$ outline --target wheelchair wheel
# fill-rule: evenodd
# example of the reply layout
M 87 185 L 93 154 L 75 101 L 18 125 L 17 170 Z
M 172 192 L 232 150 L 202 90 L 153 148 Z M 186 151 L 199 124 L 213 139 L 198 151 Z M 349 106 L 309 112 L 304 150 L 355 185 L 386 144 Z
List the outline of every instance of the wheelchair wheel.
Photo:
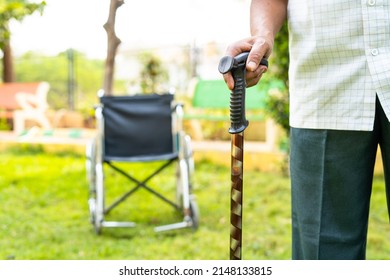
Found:
M 190 186 L 187 163 L 185 160 L 178 160 L 177 169 L 177 188 L 176 192 L 177 204 L 178 205 L 180 209 L 184 209 L 184 207 L 188 206 L 189 197 L 190 193 L 189 192 L 191 187 Z
M 194 173 L 194 164 L 193 153 L 191 143 L 191 139 L 189 135 L 185 135 L 184 138 L 184 157 L 187 163 L 188 171 L 188 179 L 190 186 L 190 193 L 192 190 L 192 176 Z
M 100 201 L 104 198 L 101 195 L 102 191 L 103 183 L 101 164 L 97 165 L 96 141 L 94 140 L 87 146 L 86 151 L 86 157 L 87 177 L 89 185 L 89 197 L 88 201 L 90 218 L 90 222 L 94 227 L 96 233 L 99 234 L 101 231 L 103 218 L 104 204 Z
M 103 171 L 103 167 L 102 163 L 100 163 L 96 165 L 96 188 L 94 202 L 94 224 L 95 232 L 98 234 L 102 233 L 101 232 L 102 226 L 104 219 L 104 184 Z
M 95 183 L 96 179 L 96 172 L 95 168 L 96 164 L 96 147 L 95 140 L 86 145 L 86 165 L 87 181 L 89 185 L 89 188 L 90 192 L 94 192 L 96 189 Z
M 86 149 L 86 166 L 87 180 L 89 187 L 89 197 L 88 201 L 90 217 L 90 221 L 93 226 L 95 222 L 96 208 L 96 167 L 95 169 L 96 163 L 96 144 L 94 139 L 92 142 L 87 144 Z
M 190 215 L 192 222 L 192 226 L 193 230 L 197 230 L 197 229 L 199 225 L 199 210 L 195 197 L 192 195 L 191 194 L 190 201 Z
M 90 222 L 93 226 L 95 224 L 96 216 L 96 199 L 91 197 L 88 200 L 89 210 L 90 218 Z
M 178 161 L 176 178 L 177 176 L 177 188 L 176 195 L 177 203 L 181 209 L 183 206 L 183 191 L 189 196 L 192 192 L 192 175 L 194 171 L 194 163 L 192 155 L 191 139 L 187 134 L 182 137 L 183 148 L 182 146 L 183 151 L 180 156 L 184 157 Z
M 180 167 L 178 163 L 176 178 L 177 183 L 176 188 L 176 202 L 177 206 L 181 209 L 183 208 L 183 193 L 182 180 L 180 171 Z
M 189 183 L 188 165 L 186 160 L 180 160 L 178 166 L 180 170 L 179 172 L 177 192 L 178 198 L 178 204 L 182 210 L 186 221 L 191 223 L 190 224 L 193 230 L 197 230 L 199 223 L 199 210 L 196 201 L 195 196 L 191 192 L 192 187 L 190 181 Z

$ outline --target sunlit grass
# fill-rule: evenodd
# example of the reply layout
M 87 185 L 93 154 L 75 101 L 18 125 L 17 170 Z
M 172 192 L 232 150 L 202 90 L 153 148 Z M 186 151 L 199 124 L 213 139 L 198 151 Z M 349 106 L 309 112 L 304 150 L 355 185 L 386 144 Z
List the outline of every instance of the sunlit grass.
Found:
M 40 146 L 9 150 L 0 154 L 0 237 L 0 259 L 184 259 L 221 260 L 229 258 L 230 169 L 207 161 L 197 161 L 194 182 L 194 191 L 200 211 L 200 225 L 198 230 L 194 232 L 190 229 L 161 233 L 154 233 L 154 226 L 181 221 L 181 217 L 170 206 L 143 190 L 137 192 L 111 213 L 109 218 L 130 220 L 137 222 L 137 227 L 125 229 L 104 229 L 100 236 L 96 235 L 89 221 L 89 214 L 87 201 L 88 191 L 84 157 L 76 153 L 44 153 Z M 291 254 L 290 194 L 289 179 L 278 174 L 266 174 L 251 170 L 246 170 L 244 176 L 244 196 L 243 255 L 244 259 L 289 259 Z M 368 259 L 390 259 L 390 233 L 387 214 L 383 178 L 377 175 L 374 184 L 367 256 Z M 175 196 L 174 166 L 156 178 L 150 183 L 173 200 Z M 131 186 L 111 170 L 106 168 L 107 183 L 114 185 L 107 192 L 109 199 L 114 199 L 121 191 L 125 191 Z M 132 171 L 141 173 L 140 178 L 145 177 L 150 168 L 138 164 L 131 167 Z

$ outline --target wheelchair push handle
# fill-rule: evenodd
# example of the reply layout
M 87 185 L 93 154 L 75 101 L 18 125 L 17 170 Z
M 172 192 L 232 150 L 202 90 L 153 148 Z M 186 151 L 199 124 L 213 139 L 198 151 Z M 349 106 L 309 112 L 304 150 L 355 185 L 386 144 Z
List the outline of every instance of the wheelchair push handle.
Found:
M 218 68 L 220 73 L 225 74 L 231 71 L 234 81 L 234 87 L 231 93 L 230 98 L 230 116 L 231 126 L 229 129 L 229 134 L 237 134 L 243 132 L 247 127 L 249 122 L 246 120 L 245 111 L 246 76 L 246 63 L 249 53 L 250 52 L 244 52 L 234 57 L 228 56 L 223 57 L 220 61 Z M 268 63 L 267 59 L 263 58 L 260 64 L 268 67 Z

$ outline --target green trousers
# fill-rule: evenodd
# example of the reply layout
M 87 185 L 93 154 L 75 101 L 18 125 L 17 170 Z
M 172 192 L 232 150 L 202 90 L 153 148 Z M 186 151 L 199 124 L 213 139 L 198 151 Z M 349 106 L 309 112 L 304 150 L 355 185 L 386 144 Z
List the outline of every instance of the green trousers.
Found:
M 377 103 L 374 131 L 350 131 L 303 129 L 291 128 L 291 160 L 290 164 L 292 188 L 292 259 L 330 259 L 342 260 L 365 259 L 366 251 L 368 220 L 374 168 L 378 145 L 381 149 L 384 167 L 387 201 L 389 210 L 390 190 L 390 124 L 378 101 Z

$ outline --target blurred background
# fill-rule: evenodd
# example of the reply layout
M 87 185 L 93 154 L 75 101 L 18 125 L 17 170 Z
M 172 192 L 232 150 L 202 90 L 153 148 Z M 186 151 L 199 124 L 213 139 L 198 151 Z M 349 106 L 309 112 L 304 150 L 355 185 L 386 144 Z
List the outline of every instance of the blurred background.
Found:
M 153 58 L 157 59 L 164 77 L 160 81 L 160 90 L 167 90 L 173 86 L 179 93 L 187 93 L 190 80 L 195 77 L 203 79 L 212 79 L 221 78 L 216 66 L 228 43 L 249 35 L 249 0 L 216 0 L 212 1 L 196 0 L 170 0 L 166 1 L 144 0 L 142 1 L 127 1 L 117 10 L 115 27 L 117 36 L 121 41 L 116 57 L 114 91 L 120 93 L 140 93 L 140 74 L 147 60 Z M 42 15 L 38 12 L 25 17 L 22 21 L 10 21 L 11 42 L 15 63 L 16 81 L 47 80 L 51 85 L 51 91 L 48 96 L 50 104 L 56 108 L 70 106 L 82 111 L 95 98 L 97 90 L 101 88 L 105 60 L 107 52 L 107 36 L 102 24 L 107 22 L 110 0 L 68 0 L 47 0 Z M 72 102 L 67 102 L 69 83 L 73 85 L 72 92 L 74 96 Z
M 0 45 L 1 49 L 0 120 L 0 259 L 227 259 L 229 250 L 230 136 L 227 132 L 229 126 L 228 91 L 217 69 L 218 62 L 231 42 L 249 36 L 249 0 L 48 0 L 44 1 L 0 0 Z M 163 208 L 151 198 L 140 197 L 120 212 L 119 216 L 131 215 L 140 226 L 134 229 L 106 230 L 102 236 L 96 236 L 89 222 L 88 197 L 85 163 L 85 146 L 95 135 L 94 107 L 99 101 L 96 94 L 103 87 L 108 94 L 119 95 L 174 91 L 175 99 L 185 104 L 185 128 L 193 140 L 195 167 L 194 189 L 200 209 L 199 230 L 159 234 L 152 231 L 155 225 L 172 218 L 172 210 Z M 290 259 L 290 196 L 288 166 L 288 55 L 287 24 L 277 38 L 269 69 L 259 86 L 254 87 L 249 112 L 253 117 L 246 132 L 245 173 L 244 259 Z M 376 169 L 368 245 L 368 259 L 386 259 L 390 253 L 390 235 L 385 199 L 382 167 L 379 163 Z M 44 114 L 50 124 L 50 128 L 39 126 L 35 119 L 26 119 L 23 125 L 24 130 L 15 131 L 13 119 L 21 108 L 13 103 L 7 107 L 7 96 L 14 96 L 21 84 L 35 85 L 45 81 L 50 86 L 44 94 Z M 115 15 L 115 25 L 110 25 L 114 40 L 108 40 L 108 33 L 103 27 L 109 18 L 111 3 L 120 4 L 111 16 Z M 217 92 L 223 100 L 207 102 Z M 110 51 L 116 41 L 115 56 Z M 136 167 L 141 172 L 146 171 L 141 167 Z

